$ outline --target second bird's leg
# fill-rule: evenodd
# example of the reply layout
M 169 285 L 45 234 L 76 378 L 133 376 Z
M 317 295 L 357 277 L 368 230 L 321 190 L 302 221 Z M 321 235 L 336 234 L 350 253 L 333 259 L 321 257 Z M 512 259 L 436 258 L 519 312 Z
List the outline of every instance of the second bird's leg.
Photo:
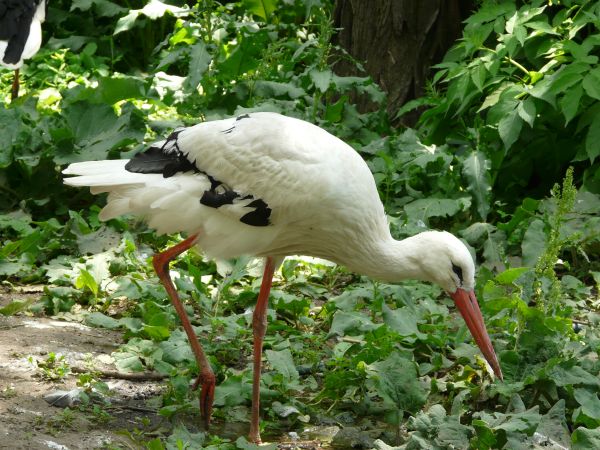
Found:
M 18 98 L 19 92 L 20 83 L 19 82 L 19 73 L 20 73 L 19 69 L 16 69 L 14 73 L 11 96 L 11 102 L 16 100 Z
M 253 347 L 254 356 L 252 405 L 251 424 L 249 436 L 250 441 L 254 443 L 261 443 L 259 424 L 261 363 L 262 355 L 263 340 L 267 326 L 267 312 L 268 300 L 275 268 L 275 261 L 273 257 L 267 257 L 266 260 L 262 282 L 257 302 L 253 316 L 254 348 Z
M 195 389 L 201 380 L 202 385 L 200 396 L 200 411 L 206 428 L 209 427 L 214 396 L 215 384 L 215 376 L 209 363 L 202 347 L 199 342 L 177 293 L 169 274 L 169 262 L 179 255 L 193 246 L 199 234 L 194 234 L 178 244 L 153 257 L 153 265 L 173 304 L 177 312 L 187 336 L 196 359 L 200 372 L 199 378 L 194 385 Z

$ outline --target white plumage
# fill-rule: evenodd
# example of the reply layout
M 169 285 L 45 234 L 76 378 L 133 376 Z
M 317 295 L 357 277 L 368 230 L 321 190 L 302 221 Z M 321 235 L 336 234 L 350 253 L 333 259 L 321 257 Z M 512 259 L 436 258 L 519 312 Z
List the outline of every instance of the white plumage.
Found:
M 24 61 L 35 55 L 40 48 L 42 39 L 41 25 L 45 18 L 46 0 L 0 0 L 0 64 L 11 69 L 17 69 L 21 67 Z
M 90 186 L 93 193 L 108 192 L 108 203 L 99 216 L 103 221 L 123 214 L 133 214 L 143 218 L 160 233 L 184 232 L 192 235 L 178 247 L 155 257 L 155 266 L 176 307 L 178 301 L 164 270 L 168 261 L 194 244 L 211 256 L 225 258 L 247 254 L 268 258 L 253 324 L 255 331 L 255 373 L 260 374 L 260 350 L 266 322 L 266 306 L 273 269 L 286 255 L 301 254 L 321 257 L 344 265 L 357 272 L 388 281 L 412 278 L 438 283 L 453 297 L 480 348 L 498 376 L 502 376 L 473 292 L 475 270 L 472 257 L 462 242 L 449 233 L 429 231 L 398 242 L 392 238 L 372 174 L 366 164 L 354 149 L 319 127 L 300 120 L 272 113 L 250 113 L 238 117 L 208 122 L 174 132 L 171 136 L 128 161 L 105 161 L 74 163 L 63 172 L 76 177 L 65 178 L 65 183 L 74 186 Z M 210 415 L 214 378 L 201 348 L 194 349 L 201 371 L 202 384 L 201 409 L 207 422 Z M 258 443 L 258 382 L 255 374 L 255 390 L 250 438 Z M 196 337 L 186 328 L 192 342 Z
M 389 236 L 388 225 L 371 172 L 357 153 L 345 143 L 318 127 L 303 121 L 271 113 L 254 113 L 244 120 L 229 119 L 202 123 L 179 132 L 176 144 L 190 161 L 194 161 L 203 173 L 183 172 L 166 178 L 160 173 L 131 173 L 124 168 L 126 161 L 85 162 L 73 164 L 63 173 L 81 176 L 65 179 L 66 184 L 77 186 L 91 186 L 94 193 L 109 192 L 108 204 L 99 217 L 105 220 L 127 213 L 141 216 L 160 233 L 188 232 L 202 232 L 197 245 L 210 256 L 226 258 L 247 254 L 262 256 L 272 255 L 282 256 L 301 253 L 332 259 L 348 265 L 350 255 L 343 255 L 347 242 L 369 237 L 383 239 Z M 211 185 L 206 173 L 243 197 L 251 194 L 252 199 L 240 200 L 215 208 L 203 205 L 198 201 Z M 270 226 L 248 226 L 238 220 L 252 208 L 244 207 L 254 199 L 262 199 L 271 209 Z M 167 147 L 166 151 L 177 151 Z

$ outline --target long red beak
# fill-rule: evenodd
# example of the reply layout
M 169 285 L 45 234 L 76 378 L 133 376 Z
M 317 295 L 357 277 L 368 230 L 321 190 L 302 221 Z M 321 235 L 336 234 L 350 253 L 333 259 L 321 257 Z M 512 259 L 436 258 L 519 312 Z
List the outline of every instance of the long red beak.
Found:
M 486 329 L 476 296 L 473 291 L 467 291 L 458 287 L 455 293 L 450 294 L 467 325 L 474 339 L 485 358 L 491 366 L 497 377 L 503 380 L 502 372 L 495 352 Z

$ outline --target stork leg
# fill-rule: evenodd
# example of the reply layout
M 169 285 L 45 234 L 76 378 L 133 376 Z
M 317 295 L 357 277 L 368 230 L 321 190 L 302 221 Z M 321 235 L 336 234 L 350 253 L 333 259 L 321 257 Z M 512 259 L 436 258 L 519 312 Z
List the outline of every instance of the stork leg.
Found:
M 209 427 L 214 396 L 215 384 L 215 376 L 204 352 L 193 329 L 186 312 L 179 298 L 169 274 L 169 262 L 179 255 L 193 246 L 199 234 L 194 234 L 178 244 L 153 257 L 153 263 L 155 270 L 166 290 L 176 310 L 189 341 L 197 362 L 200 373 L 198 378 L 194 385 L 194 390 L 201 382 L 200 406 L 201 416 L 207 429 Z
M 15 69 L 14 75 L 11 94 L 11 101 L 15 101 L 18 97 L 20 84 L 19 83 L 19 73 L 20 73 L 19 69 Z
M 261 443 L 259 424 L 260 392 L 261 365 L 263 341 L 267 326 L 267 310 L 269 294 L 271 289 L 273 276 L 275 269 L 275 261 L 273 257 L 267 257 L 261 286 L 256 306 L 253 314 L 254 352 L 252 405 L 251 422 L 249 437 L 250 441 L 258 444 Z

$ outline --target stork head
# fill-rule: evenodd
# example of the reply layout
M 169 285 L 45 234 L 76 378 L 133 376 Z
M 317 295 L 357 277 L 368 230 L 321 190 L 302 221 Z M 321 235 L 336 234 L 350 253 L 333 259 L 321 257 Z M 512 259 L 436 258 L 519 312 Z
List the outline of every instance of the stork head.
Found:
M 503 378 L 499 363 L 487 332 L 474 290 L 475 280 L 475 267 L 473 259 L 467 247 L 455 236 L 447 232 L 429 231 L 415 236 L 413 238 L 421 256 L 417 262 L 424 279 L 439 284 L 452 298 L 465 321 L 475 341 L 496 375 L 501 379 Z

